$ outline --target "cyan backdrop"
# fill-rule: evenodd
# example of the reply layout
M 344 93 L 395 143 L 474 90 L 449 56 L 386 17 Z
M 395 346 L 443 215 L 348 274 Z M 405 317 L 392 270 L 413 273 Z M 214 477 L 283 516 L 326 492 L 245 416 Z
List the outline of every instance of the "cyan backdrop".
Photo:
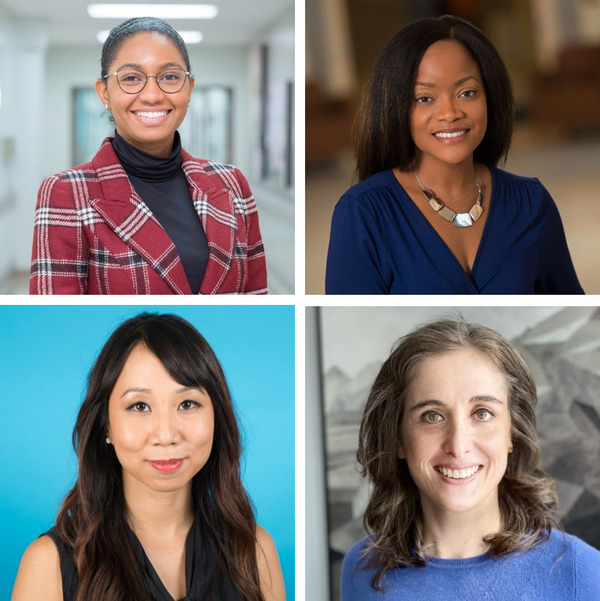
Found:
M 177 314 L 192 323 L 209 342 L 223 366 L 234 401 L 244 440 L 243 479 L 256 508 L 257 520 L 273 537 L 278 549 L 285 579 L 288 601 L 294 597 L 294 306 L 141 306 L 0 306 L 0 456 L 5 457 L 1 468 L 0 511 L 0 599 L 9 599 L 21 556 L 29 543 L 53 525 L 61 501 L 74 482 L 77 463 L 70 439 L 79 407 L 84 395 L 87 375 L 100 349 L 112 331 L 124 320 L 145 311 Z

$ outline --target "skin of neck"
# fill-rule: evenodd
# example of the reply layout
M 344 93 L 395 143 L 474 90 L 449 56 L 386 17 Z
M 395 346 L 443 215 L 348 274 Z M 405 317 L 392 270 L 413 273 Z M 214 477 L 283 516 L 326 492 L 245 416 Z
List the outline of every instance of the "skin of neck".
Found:
M 124 472 L 123 479 L 124 495 L 127 519 L 131 527 L 136 534 L 152 533 L 167 537 L 176 536 L 187 533 L 191 527 L 194 517 L 191 481 L 184 488 L 171 491 L 154 491 L 143 485 L 133 477 L 128 477 Z
M 437 194 L 447 199 L 455 197 L 462 198 L 467 191 L 476 192 L 475 184 L 476 180 L 475 174 L 474 161 L 472 156 L 461 163 L 454 164 L 450 164 L 439 161 L 426 160 L 421 153 L 416 152 L 413 162 L 413 166 L 426 188 L 430 188 Z M 415 182 L 417 187 L 421 189 L 419 183 Z
M 424 538 L 423 542 L 425 550 L 429 556 L 444 559 L 462 559 L 480 556 L 487 552 L 489 547 L 482 539 L 486 536 L 500 531 L 502 527 L 502 520 L 498 500 L 495 496 L 495 501 L 467 512 L 455 512 L 445 511 L 431 507 L 428 503 L 423 503 Z

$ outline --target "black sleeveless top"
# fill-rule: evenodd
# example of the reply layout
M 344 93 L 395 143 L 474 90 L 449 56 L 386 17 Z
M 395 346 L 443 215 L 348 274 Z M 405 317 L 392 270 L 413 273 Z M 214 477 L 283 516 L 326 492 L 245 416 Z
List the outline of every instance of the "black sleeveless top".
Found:
M 243 597 L 233 583 L 227 569 L 219 560 L 215 542 L 207 537 L 196 520 L 191 528 L 186 541 L 185 571 L 186 575 L 186 596 L 179 601 L 243 601 Z M 72 548 L 59 538 L 55 527 L 46 533 L 55 542 L 59 553 L 63 592 L 63 601 L 75 601 L 79 581 Z M 150 596 L 153 601 L 175 601 L 164 586 L 134 533 L 129 531 L 130 538 L 136 557 Z

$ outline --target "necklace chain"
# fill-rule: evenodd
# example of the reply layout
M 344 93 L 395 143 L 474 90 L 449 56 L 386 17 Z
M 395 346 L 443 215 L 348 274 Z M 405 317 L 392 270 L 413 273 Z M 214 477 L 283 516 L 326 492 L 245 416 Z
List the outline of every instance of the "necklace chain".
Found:
M 474 166 L 478 195 L 476 201 L 468 212 L 460 213 L 454 211 L 440 200 L 432 190 L 425 188 L 418 175 L 413 164 L 413 172 L 422 189 L 422 192 L 432 209 L 438 213 L 442 218 L 458 227 L 469 227 L 480 218 L 484 210 L 482 205 L 483 199 L 482 191 L 476 167 Z

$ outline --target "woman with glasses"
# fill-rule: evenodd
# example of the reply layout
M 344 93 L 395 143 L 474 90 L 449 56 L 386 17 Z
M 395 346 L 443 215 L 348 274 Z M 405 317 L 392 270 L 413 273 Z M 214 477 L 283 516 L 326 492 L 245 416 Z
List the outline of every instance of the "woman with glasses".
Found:
M 267 292 L 265 259 L 255 202 L 245 177 L 234 167 L 191 157 L 181 146 L 178 128 L 186 115 L 194 85 L 188 54 L 182 38 L 170 25 L 159 19 L 146 17 L 127 20 L 112 30 L 102 48 L 101 77 L 96 83 L 96 91 L 116 126 L 114 138 L 106 138 L 92 162 L 45 179 L 39 191 L 35 220 L 30 287 L 30 294 L 261 294 Z

